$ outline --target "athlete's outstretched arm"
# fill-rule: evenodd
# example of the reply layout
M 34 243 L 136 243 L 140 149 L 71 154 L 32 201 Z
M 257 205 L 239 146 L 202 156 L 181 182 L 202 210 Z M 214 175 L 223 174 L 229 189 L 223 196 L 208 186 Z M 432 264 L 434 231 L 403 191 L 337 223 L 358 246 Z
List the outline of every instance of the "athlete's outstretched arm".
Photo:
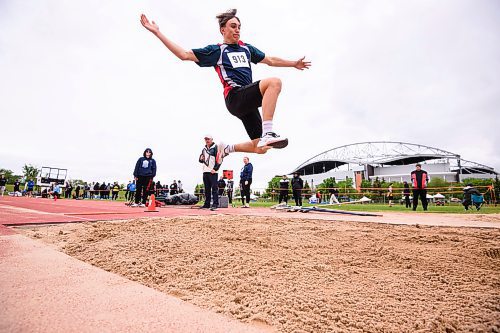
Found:
M 277 67 L 293 67 L 300 70 L 308 69 L 311 65 L 311 61 L 304 61 L 305 57 L 303 57 L 296 61 L 292 61 L 286 60 L 276 57 L 271 57 L 265 56 L 265 58 L 260 62 L 270 66 Z
M 149 22 L 148 18 L 143 14 L 141 14 L 141 23 L 145 28 L 151 32 L 160 39 L 167 48 L 176 56 L 181 60 L 186 60 L 200 62 L 191 50 L 186 51 L 180 46 L 176 44 L 160 32 L 159 27 L 154 21 Z

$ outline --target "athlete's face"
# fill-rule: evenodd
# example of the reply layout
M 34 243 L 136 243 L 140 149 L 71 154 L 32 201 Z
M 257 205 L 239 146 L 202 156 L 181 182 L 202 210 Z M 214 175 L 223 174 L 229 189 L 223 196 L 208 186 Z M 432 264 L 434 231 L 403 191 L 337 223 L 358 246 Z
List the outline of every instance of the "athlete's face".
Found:
M 239 21 L 236 17 L 233 18 L 227 21 L 225 26 L 221 28 L 221 32 L 223 36 L 224 40 L 224 42 L 230 44 L 237 44 L 240 38 L 240 31 L 241 25 Z

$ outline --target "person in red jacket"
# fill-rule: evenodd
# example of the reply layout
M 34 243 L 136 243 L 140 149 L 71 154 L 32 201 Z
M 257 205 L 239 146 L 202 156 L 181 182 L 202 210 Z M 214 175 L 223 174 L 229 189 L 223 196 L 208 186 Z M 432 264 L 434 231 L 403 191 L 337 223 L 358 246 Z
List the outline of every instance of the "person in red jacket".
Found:
M 418 204 L 418 198 L 420 197 L 424 211 L 427 211 L 428 202 L 426 196 L 427 192 L 426 190 L 429 179 L 427 172 L 421 169 L 421 164 L 418 163 L 415 170 L 411 172 L 411 177 L 413 188 L 413 211 L 416 211 Z

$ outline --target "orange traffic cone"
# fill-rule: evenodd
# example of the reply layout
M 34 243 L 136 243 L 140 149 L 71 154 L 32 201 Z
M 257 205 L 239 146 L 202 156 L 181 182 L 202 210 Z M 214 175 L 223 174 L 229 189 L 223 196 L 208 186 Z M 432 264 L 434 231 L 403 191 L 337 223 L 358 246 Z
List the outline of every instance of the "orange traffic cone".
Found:
M 156 204 L 155 195 L 153 194 L 151 194 L 147 210 L 144 211 L 147 212 L 158 212 L 160 211 L 156 210 Z

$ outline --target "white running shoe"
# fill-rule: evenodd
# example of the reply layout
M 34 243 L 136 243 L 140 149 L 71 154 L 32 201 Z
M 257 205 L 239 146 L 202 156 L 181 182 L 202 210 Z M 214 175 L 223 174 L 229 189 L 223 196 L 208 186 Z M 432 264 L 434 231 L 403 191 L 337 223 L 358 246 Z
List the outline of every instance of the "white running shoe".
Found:
M 140 204 L 137 206 L 142 208 L 147 206 L 146 205 L 141 203 L 142 204 Z
M 286 138 L 281 138 L 280 136 L 273 132 L 269 132 L 264 135 L 263 135 L 260 140 L 257 146 L 257 147 L 261 148 L 266 146 L 278 149 L 285 148 L 288 144 L 288 139 Z
M 129 206 L 133 207 L 139 207 L 139 204 L 135 203 L 134 203 Z
M 217 150 L 216 163 L 221 164 L 224 158 L 229 155 L 229 146 L 222 142 L 219 142 L 217 145 Z

